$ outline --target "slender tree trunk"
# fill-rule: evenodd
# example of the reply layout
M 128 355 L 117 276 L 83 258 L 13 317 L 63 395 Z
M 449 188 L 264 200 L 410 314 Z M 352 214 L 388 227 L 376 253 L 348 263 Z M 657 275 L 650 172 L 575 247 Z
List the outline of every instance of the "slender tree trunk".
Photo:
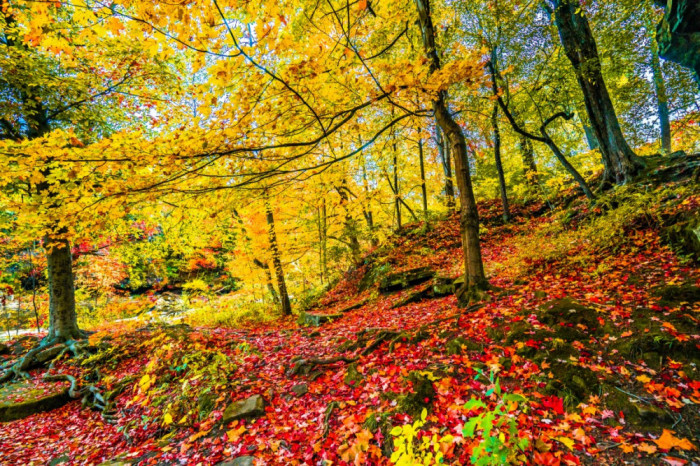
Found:
M 349 205 L 351 192 L 347 187 L 347 182 L 343 178 L 341 186 L 336 188 L 340 197 L 340 204 L 344 211 L 344 233 L 348 240 L 354 264 L 358 264 L 361 259 L 361 247 L 358 236 L 358 228 L 355 220 L 351 214 Z
M 452 177 L 452 164 L 450 154 L 448 141 L 442 137 L 442 131 L 438 125 L 436 128 L 436 140 L 445 178 L 445 184 L 444 189 L 446 201 L 446 205 L 449 213 L 455 212 L 455 195 Z
M 266 278 L 266 285 L 273 302 L 277 306 L 279 306 L 280 302 L 279 296 L 273 284 L 272 275 L 269 265 L 263 262 L 256 258 L 254 258 L 253 261 L 255 265 L 264 271 Z
M 503 219 L 507 222 L 510 218 L 510 212 L 509 203 L 507 195 L 507 190 L 501 156 L 501 142 L 500 131 L 498 121 L 498 112 L 499 108 L 497 100 L 494 104 L 491 121 L 493 130 L 494 158 L 498 176 L 500 193 L 502 202 L 503 211 Z M 495 83 L 494 84 L 494 90 L 496 90 Z
M 657 101 L 657 109 L 660 128 L 661 150 L 662 154 L 670 154 L 672 151 L 672 144 L 670 122 L 670 118 L 667 92 L 660 61 L 658 44 L 655 38 L 655 32 L 652 25 L 648 23 L 647 30 L 650 36 L 651 50 L 650 63 L 652 71 L 656 97 Z
M 518 147 L 521 154 L 524 170 L 526 180 L 532 194 L 535 194 L 540 192 L 538 173 L 534 155 L 534 148 L 530 139 L 521 134 L 518 134 Z
M 398 170 L 397 149 L 396 142 L 394 142 L 393 147 L 393 167 L 394 189 L 395 199 L 394 199 L 396 219 L 397 223 L 397 229 L 401 229 L 402 227 L 401 211 L 400 194 L 398 180 Z
M 643 166 L 627 143 L 623 135 L 610 97 L 603 78 L 600 60 L 595 40 L 579 0 L 549 0 L 552 6 L 552 11 L 564 50 L 574 69 L 583 95 L 590 122 L 599 145 L 605 169 L 604 184 L 611 183 L 623 184 L 632 179 Z
M 369 233 L 370 241 L 371 246 L 374 247 L 378 246 L 378 240 L 375 233 L 375 229 L 373 213 L 371 209 L 369 194 L 370 192 L 369 184 L 367 176 L 367 172 L 364 157 L 362 160 L 362 167 L 363 187 L 366 197 L 368 203 L 366 207 L 363 207 L 363 215 L 364 215 Z
M 427 218 L 428 210 L 427 192 L 424 162 L 423 143 L 422 139 L 419 139 L 418 143 L 419 153 L 420 170 L 421 182 L 421 186 L 423 206 L 424 217 Z
M 57 339 L 63 341 L 73 340 L 81 338 L 81 333 L 78 328 L 75 302 L 74 283 L 70 243 L 65 239 L 48 235 L 45 239 L 45 246 L 47 250 L 47 260 L 50 298 L 48 340 Z
M 433 109 L 437 121 L 449 143 L 455 160 L 456 175 L 461 200 L 460 227 L 464 252 L 465 274 L 465 287 L 459 292 L 460 296 L 468 295 L 474 290 L 485 289 L 489 286 L 484 271 L 481 253 L 479 234 L 479 218 L 470 175 L 467 153 L 466 141 L 461 128 L 448 110 L 445 100 L 445 93 L 441 91 L 433 102 Z M 430 7 L 430 0 L 415 0 L 421 28 L 424 50 L 430 63 L 430 72 L 434 73 L 440 69 L 440 63 L 435 41 L 435 33 L 432 21 Z
M 291 315 L 292 311 L 289 297 L 286 285 L 276 233 L 273 212 L 268 198 L 266 198 L 265 203 L 266 217 L 268 225 L 268 236 L 270 244 L 273 265 L 277 280 L 281 310 L 283 315 Z
M 325 198 L 323 198 L 320 210 L 319 226 L 320 240 L 320 260 L 322 283 L 324 279 L 327 281 L 329 280 L 327 268 L 327 208 Z

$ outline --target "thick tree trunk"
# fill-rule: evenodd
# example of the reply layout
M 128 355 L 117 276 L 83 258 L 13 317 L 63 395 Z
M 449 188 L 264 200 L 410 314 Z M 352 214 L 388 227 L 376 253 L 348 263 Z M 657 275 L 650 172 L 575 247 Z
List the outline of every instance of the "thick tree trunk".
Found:
M 470 175 L 466 141 L 461 128 L 450 113 L 445 102 L 445 93 L 441 91 L 433 102 L 433 110 L 438 123 L 450 145 L 455 161 L 457 183 L 460 193 L 461 208 L 460 217 L 460 228 L 464 253 L 465 273 L 465 290 L 469 291 L 488 288 L 488 282 L 485 276 L 482 259 L 479 234 L 479 218 Z M 440 63 L 435 41 L 435 33 L 431 16 L 429 0 L 415 0 L 421 28 L 424 50 L 430 62 L 430 69 L 432 73 L 440 69 Z
M 642 165 L 624 138 L 610 97 L 604 81 L 596 43 L 586 17 L 578 0 L 549 0 L 553 8 L 554 21 L 557 27 L 564 50 L 574 69 L 583 95 L 590 122 L 599 145 L 605 169 L 604 182 L 622 184 L 633 178 L 638 172 Z
M 427 193 L 425 173 L 424 160 L 423 147 L 423 143 L 422 139 L 419 139 L 418 144 L 419 153 L 420 171 L 421 182 L 422 200 L 424 217 L 427 218 L 428 210 Z
M 268 199 L 265 200 L 266 217 L 268 225 L 268 236 L 270 244 L 273 266 L 276 276 L 280 301 L 280 307 L 283 315 L 292 315 L 291 305 L 287 289 L 276 234 L 274 218 L 271 206 Z
M 494 104 L 491 121 L 493 130 L 494 158 L 498 176 L 500 193 L 502 202 L 503 211 L 503 219 L 507 222 L 510 218 L 510 212 L 509 203 L 507 195 L 507 190 L 501 157 L 501 142 L 500 131 L 498 121 L 498 112 L 499 108 L 497 100 Z
M 657 27 L 656 36 L 660 57 L 677 63 L 694 71 L 697 84 L 700 90 L 700 2 L 696 0 L 655 0 L 656 4 L 666 10 L 663 18 Z
M 583 124 L 584 131 L 584 135 L 585 133 L 587 143 L 590 150 L 595 150 L 600 147 L 597 140 L 596 136 L 591 126 L 587 124 Z
M 75 303 L 74 282 L 70 245 L 67 240 L 54 238 L 50 235 L 45 238 L 45 246 L 47 250 L 47 266 L 48 270 L 50 303 L 49 308 L 49 321 L 48 340 L 58 339 L 64 341 L 73 340 L 81 338 L 81 333 L 78 327 Z

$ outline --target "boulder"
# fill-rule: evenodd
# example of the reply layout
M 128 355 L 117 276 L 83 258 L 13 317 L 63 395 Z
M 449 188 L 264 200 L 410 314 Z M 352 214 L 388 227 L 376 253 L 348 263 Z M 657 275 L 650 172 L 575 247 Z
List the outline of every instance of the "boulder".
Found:
M 379 287 L 381 292 L 388 292 L 397 291 L 408 288 L 411 286 L 424 282 L 433 278 L 434 274 L 433 270 L 428 267 L 420 267 L 400 272 L 390 274 L 384 277 L 381 281 Z
M 12 349 L 10 347 L 3 343 L 0 343 L 0 355 L 6 355 L 11 353 L 12 351 Z
M 265 402 L 261 395 L 254 395 L 246 399 L 237 401 L 229 405 L 224 412 L 222 421 L 226 424 L 235 420 L 248 419 L 259 417 L 265 414 Z
M 68 387 L 62 383 L 55 386 L 52 390 L 38 387 L 30 382 L 21 382 L 5 386 L 0 389 L 0 422 L 7 422 L 28 417 L 34 414 L 59 408 L 71 401 L 68 391 Z

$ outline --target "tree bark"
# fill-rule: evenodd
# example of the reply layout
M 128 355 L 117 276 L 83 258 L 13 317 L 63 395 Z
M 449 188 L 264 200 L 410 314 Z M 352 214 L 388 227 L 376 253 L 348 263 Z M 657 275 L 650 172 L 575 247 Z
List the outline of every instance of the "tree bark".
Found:
M 623 184 L 629 181 L 639 172 L 642 164 L 627 143 L 623 135 L 610 97 L 603 78 L 601 64 L 595 40 L 586 17 L 578 0 L 549 0 L 554 18 L 564 50 L 575 71 L 577 79 L 583 94 L 588 115 L 601 152 L 605 170 L 603 184 L 614 183 Z
M 461 208 L 460 217 L 460 229 L 464 254 L 465 276 L 465 290 L 487 289 L 489 285 L 484 272 L 480 245 L 479 230 L 479 218 L 471 180 L 467 152 L 466 141 L 462 130 L 449 111 L 445 99 L 445 92 L 441 91 L 437 95 L 432 104 L 436 119 L 451 147 L 455 162 L 457 182 L 460 193 Z M 414 0 L 418 11 L 424 49 L 430 64 L 430 72 L 434 73 L 440 69 L 440 63 L 435 41 L 435 34 L 430 11 L 430 0 Z
M 657 111 L 659 120 L 659 124 L 661 145 L 661 152 L 669 155 L 672 151 L 672 144 L 670 122 L 670 118 L 667 92 L 660 61 L 658 44 L 655 39 L 651 25 L 647 25 L 648 32 L 650 36 L 651 49 L 650 64 L 652 71 L 654 85 L 657 103 Z
M 282 265 L 280 253 L 278 245 L 273 214 L 269 199 L 265 198 L 266 217 L 268 225 L 268 236 L 270 244 L 273 266 L 276 276 L 280 301 L 280 307 L 283 315 L 292 315 L 291 305 L 286 285 L 284 273 Z
M 419 139 L 418 144 L 419 153 L 420 171 L 421 182 L 422 200 L 424 217 L 427 218 L 428 210 L 427 193 L 425 173 L 424 160 L 423 147 L 423 143 L 422 139 Z
M 507 195 L 507 190 L 501 157 L 501 142 L 500 131 L 498 121 L 498 110 L 499 108 L 497 100 L 494 104 L 491 120 L 493 131 L 494 157 L 499 181 L 499 187 L 503 210 L 503 219 L 507 222 L 510 218 L 510 212 L 509 203 Z M 497 92 L 497 89 L 494 81 L 494 92 Z
M 448 212 L 451 213 L 455 211 L 455 195 L 452 177 L 452 164 L 450 154 L 448 141 L 442 137 L 442 132 L 439 126 L 436 127 L 436 141 L 445 178 L 444 190 Z
M 266 278 L 266 285 L 273 302 L 276 306 L 280 306 L 280 299 L 278 294 L 273 284 L 272 275 L 269 265 L 263 262 L 256 258 L 255 257 L 253 261 L 256 266 L 260 268 L 264 271 Z
M 74 283 L 70 243 L 65 239 L 48 235 L 45 239 L 45 245 L 47 252 L 47 263 L 49 283 L 48 285 L 50 298 L 48 340 L 57 339 L 63 341 L 73 340 L 81 338 L 81 333 L 78 327 L 75 302 Z
M 397 150 L 396 141 L 393 144 L 393 160 L 394 196 L 395 212 L 397 224 L 397 230 L 402 228 L 401 208 L 399 186 L 398 173 L 398 169 Z

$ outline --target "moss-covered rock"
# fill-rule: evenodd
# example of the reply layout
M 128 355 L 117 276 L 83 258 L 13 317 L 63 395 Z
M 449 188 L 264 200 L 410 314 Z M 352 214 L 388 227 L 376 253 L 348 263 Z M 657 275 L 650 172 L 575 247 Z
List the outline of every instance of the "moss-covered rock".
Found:
M 412 392 L 408 394 L 401 396 L 398 401 L 398 407 L 399 411 L 406 413 L 414 417 L 419 416 L 424 408 L 430 410 L 436 394 L 433 384 L 427 376 L 415 371 L 409 374 L 408 379 L 412 384 Z
M 587 307 L 569 298 L 564 298 L 547 302 L 540 307 L 539 321 L 553 328 L 557 334 L 560 330 L 559 327 L 575 328 L 579 330 L 587 329 L 590 333 L 597 333 L 601 330 L 597 312 L 593 309 Z
M 553 377 L 547 384 L 544 391 L 549 394 L 553 394 L 563 398 L 568 405 L 575 405 L 580 402 L 585 401 L 593 394 L 597 393 L 600 384 L 596 373 L 586 368 L 565 362 L 554 361 L 551 365 L 549 369 Z
M 700 287 L 690 284 L 685 284 L 681 285 L 670 285 L 657 287 L 653 290 L 653 294 L 661 298 L 659 303 L 662 305 L 673 306 L 683 302 L 693 304 L 700 301 Z
M 357 370 L 356 364 L 352 364 L 348 365 L 343 380 L 346 385 L 354 388 L 358 386 L 362 382 L 364 378 L 362 374 Z
M 4 386 L 0 390 L 0 422 L 6 422 L 24 418 L 34 414 L 51 410 L 61 407 L 71 401 L 68 391 L 68 387 L 63 384 L 57 384 L 52 386 L 39 388 L 34 385 L 30 382 L 21 382 Z
M 381 279 L 379 288 L 383 292 L 389 292 L 401 290 L 426 281 L 434 277 L 434 271 L 428 267 L 420 267 L 404 271 L 390 274 Z

